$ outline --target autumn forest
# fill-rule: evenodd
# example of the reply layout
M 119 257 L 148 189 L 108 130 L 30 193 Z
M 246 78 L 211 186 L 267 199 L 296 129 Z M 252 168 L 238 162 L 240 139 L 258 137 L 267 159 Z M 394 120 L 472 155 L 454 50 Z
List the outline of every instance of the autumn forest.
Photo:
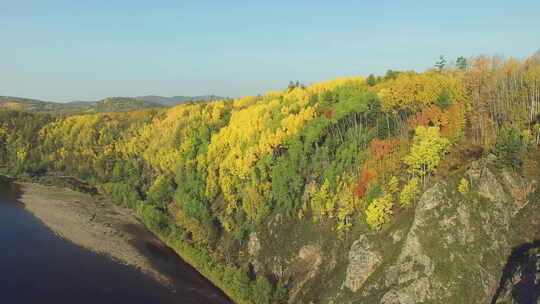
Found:
M 91 185 L 120 204 L 133 210 L 148 227 L 239 303 L 286 303 L 291 294 L 287 276 L 279 277 L 269 271 L 264 275 L 253 276 L 244 252 L 251 232 L 263 229 L 276 214 L 296 224 L 309 223 L 332 235 L 340 242 L 346 242 L 357 233 L 381 234 L 411 208 L 429 186 L 457 171 L 468 162 L 489 155 L 494 158 L 497 166 L 527 176 L 538 177 L 540 170 L 540 56 L 535 56 L 522 60 L 512 58 L 480 56 L 447 61 L 443 56 L 432 68 L 422 72 L 389 70 L 385 75 L 342 78 L 306 85 L 294 80 L 285 90 L 268 92 L 263 95 L 132 111 L 74 115 L 41 114 L 3 109 L 0 113 L 0 174 L 38 179 L 42 176 L 71 176 Z M 464 194 L 469 190 L 468 180 L 463 179 L 458 190 Z

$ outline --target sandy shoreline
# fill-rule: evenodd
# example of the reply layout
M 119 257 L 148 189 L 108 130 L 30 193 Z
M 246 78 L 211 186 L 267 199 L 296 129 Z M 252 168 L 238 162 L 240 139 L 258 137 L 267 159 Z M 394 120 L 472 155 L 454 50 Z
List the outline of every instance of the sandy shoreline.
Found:
M 78 245 L 93 251 L 110 257 L 119 262 L 136 268 L 167 286 L 172 286 L 172 280 L 154 266 L 148 257 L 142 254 L 136 244 L 143 242 L 158 247 L 164 247 L 163 243 L 150 233 L 134 216 L 131 211 L 118 206 L 103 196 L 93 196 L 64 188 L 21 182 L 16 182 L 19 192 L 18 200 L 26 206 L 24 207 L 58 235 Z

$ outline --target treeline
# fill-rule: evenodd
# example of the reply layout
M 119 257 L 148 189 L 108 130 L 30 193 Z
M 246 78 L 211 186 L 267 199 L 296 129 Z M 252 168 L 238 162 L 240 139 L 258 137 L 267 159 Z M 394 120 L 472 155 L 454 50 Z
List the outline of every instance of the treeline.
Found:
M 13 175 L 61 172 L 84 179 L 121 204 L 133 209 L 147 225 L 240 303 L 282 303 L 286 301 L 289 278 L 270 273 L 254 275 L 247 266 L 247 258 L 239 254 L 245 247 L 248 234 L 265 224 L 274 214 L 282 214 L 299 221 L 313 221 L 336 231 L 337 237 L 345 239 L 354 227 L 377 231 L 391 224 L 393 215 L 413 204 L 434 175 L 485 151 L 496 154 L 500 167 L 540 172 L 538 148 L 540 141 L 540 62 L 533 58 L 523 61 L 482 57 L 467 60 L 461 58 L 455 68 L 442 64 L 423 73 L 390 71 L 384 76 L 345 78 L 305 86 L 296 81 L 283 91 L 229 100 L 131 112 L 80 115 L 61 118 L 0 110 L 0 169 Z M 473 155 L 467 151 L 480 151 Z
M 112 97 L 104 99 L 100 101 L 92 102 L 87 102 L 77 101 L 65 103 L 50 102 L 24 98 L 0 96 L 0 109 L 15 110 L 25 112 L 46 114 L 66 116 L 70 115 L 81 114 L 113 112 L 124 112 L 133 111 L 141 109 L 160 108 L 165 107 L 161 104 L 141 99 L 125 97 Z

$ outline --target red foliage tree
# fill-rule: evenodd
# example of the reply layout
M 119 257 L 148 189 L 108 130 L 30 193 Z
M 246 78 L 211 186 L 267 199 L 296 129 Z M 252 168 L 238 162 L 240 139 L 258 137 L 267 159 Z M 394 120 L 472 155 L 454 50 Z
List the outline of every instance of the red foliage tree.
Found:
M 333 113 L 331 109 L 326 109 L 325 108 L 324 113 L 328 119 L 332 119 Z
M 360 178 L 355 188 L 355 193 L 359 198 L 363 198 L 367 189 L 367 186 L 372 176 L 371 170 L 365 167 L 362 171 Z
M 412 130 L 419 126 L 426 126 L 424 127 L 433 126 L 437 126 L 441 128 L 446 126 L 446 122 L 444 121 L 443 112 L 441 109 L 435 106 L 431 106 L 425 108 L 419 113 L 415 115 L 409 119 L 409 126 Z

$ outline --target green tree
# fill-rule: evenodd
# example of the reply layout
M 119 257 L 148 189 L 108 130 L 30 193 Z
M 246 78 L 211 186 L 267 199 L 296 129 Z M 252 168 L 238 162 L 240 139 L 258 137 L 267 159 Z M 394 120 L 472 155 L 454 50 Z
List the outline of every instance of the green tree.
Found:
M 452 104 L 452 102 L 450 98 L 450 95 L 447 89 L 443 89 L 439 96 L 438 96 L 437 100 L 435 100 L 434 104 L 443 110 L 448 110 Z
M 273 303 L 280 304 L 286 304 L 288 299 L 288 287 L 287 287 L 289 279 L 284 277 L 280 279 L 279 279 L 276 285 L 276 286 L 273 299 Z
M 225 275 L 229 283 L 230 288 L 232 293 L 238 297 L 244 299 L 248 299 L 250 290 L 249 285 L 249 278 L 247 274 L 247 270 L 242 267 L 240 268 L 230 268 L 229 273 Z
M 376 79 L 374 75 L 373 74 L 369 74 L 368 79 L 367 77 L 366 83 L 370 86 L 374 86 L 376 83 Z
M 441 73 L 444 69 L 446 65 L 447 62 L 444 56 L 442 55 L 440 55 L 439 59 L 436 61 L 435 66 L 438 72 Z
M 392 80 L 397 78 L 400 72 L 392 70 L 388 69 L 384 77 L 385 80 Z
M 155 182 L 150 187 L 147 196 L 147 200 L 152 204 L 158 206 L 165 206 L 169 204 L 173 199 L 173 195 L 176 189 L 176 186 L 171 178 L 165 175 L 161 175 L 161 176 L 157 178 Z
M 272 168 L 272 177 L 271 192 L 272 198 L 279 209 L 284 211 L 289 215 L 296 213 L 298 207 L 295 203 L 301 192 L 304 182 L 303 176 L 297 172 L 296 168 L 297 166 L 291 158 L 288 156 L 282 156 Z
M 258 275 L 256 281 L 251 284 L 251 299 L 252 303 L 256 303 L 267 304 L 271 302 L 272 296 L 272 286 L 264 276 Z
M 291 80 L 290 82 L 289 80 L 288 89 L 289 90 L 291 90 L 295 88 L 295 82 Z
M 468 67 L 467 59 L 465 57 L 461 56 L 456 59 L 456 67 L 461 70 L 465 72 L 466 70 L 467 72 L 467 65 Z
M 519 129 L 516 127 L 503 126 L 497 138 L 492 152 L 497 156 L 496 165 L 501 168 L 505 167 L 517 170 L 521 169 L 525 153 L 527 149 L 527 141 L 521 133 Z
M 369 183 L 366 190 L 365 199 L 366 205 L 368 205 L 372 203 L 377 197 L 381 196 L 383 192 L 380 184 L 374 182 L 370 182 L 372 183 Z

